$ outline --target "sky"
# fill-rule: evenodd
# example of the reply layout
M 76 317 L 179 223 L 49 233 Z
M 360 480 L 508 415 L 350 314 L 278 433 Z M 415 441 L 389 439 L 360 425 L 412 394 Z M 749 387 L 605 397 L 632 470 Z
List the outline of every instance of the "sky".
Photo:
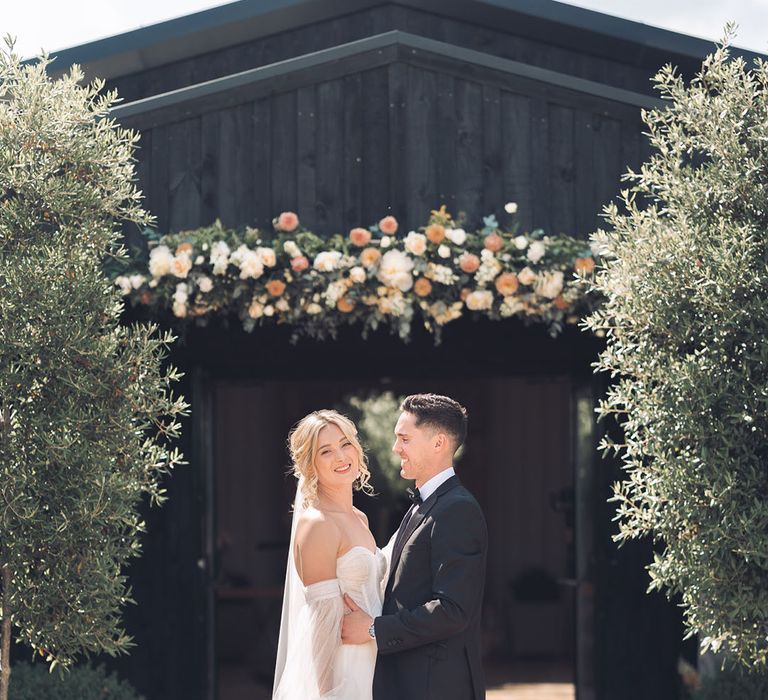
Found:
M 12 34 L 17 39 L 16 52 L 26 57 L 37 54 L 42 47 L 49 51 L 73 46 L 227 3 L 214 0 L 132 0 L 128 2 L 112 0 L 78 0 L 74 4 L 60 0 L 28 0 L 24 2 L 3 0 L 0 12 L 0 35 Z M 768 54 L 768 0 L 568 0 L 568 4 L 576 5 L 711 40 L 720 39 L 726 21 L 736 21 L 740 26 L 735 45 Z

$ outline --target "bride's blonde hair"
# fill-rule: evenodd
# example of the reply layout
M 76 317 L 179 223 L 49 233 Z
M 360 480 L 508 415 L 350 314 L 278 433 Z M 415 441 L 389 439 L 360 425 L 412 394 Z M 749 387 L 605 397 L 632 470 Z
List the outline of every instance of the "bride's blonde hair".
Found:
M 298 479 L 303 477 L 303 489 L 302 493 L 305 506 L 316 505 L 318 490 L 318 479 L 314 464 L 319 433 L 325 427 L 330 424 L 336 425 L 355 448 L 359 463 L 359 475 L 353 486 L 355 490 L 361 490 L 369 495 L 373 495 L 373 488 L 369 483 L 371 477 L 365 454 L 357 436 L 357 429 L 350 419 L 334 410 L 324 409 L 310 413 L 299 421 L 289 433 L 288 442 L 294 476 Z

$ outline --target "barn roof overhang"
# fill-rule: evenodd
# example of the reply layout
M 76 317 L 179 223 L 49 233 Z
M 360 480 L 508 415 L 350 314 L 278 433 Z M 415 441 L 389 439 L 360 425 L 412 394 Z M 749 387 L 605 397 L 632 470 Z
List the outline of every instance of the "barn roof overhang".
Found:
M 244 71 L 117 106 L 112 109 L 111 115 L 125 125 L 146 128 L 190 118 L 199 114 L 224 108 L 303 85 L 337 78 L 397 62 L 401 62 L 455 74 L 465 79 L 476 79 L 486 82 L 496 79 L 501 87 L 520 90 L 528 94 L 562 92 L 593 105 L 608 102 L 639 112 L 639 108 L 662 107 L 662 100 L 642 94 L 519 62 L 398 31 L 393 31 L 290 59 Z
M 64 70 L 74 63 L 80 64 L 89 76 L 98 76 L 108 79 L 133 73 L 313 23 L 383 5 L 399 5 L 451 17 L 476 25 L 485 26 L 585 53 L 612 58 L 626 64 L 646 67 L 655 71 L 661 63 L 671 62 L 693 69 L 712 48 L 712 42 L 551 0 L 240 0 L 228 4 L 74 47 L 54 52 L 57 60 L 53 68 Z M 750 60 L 760 55 L 736 48 L 735 52 Z

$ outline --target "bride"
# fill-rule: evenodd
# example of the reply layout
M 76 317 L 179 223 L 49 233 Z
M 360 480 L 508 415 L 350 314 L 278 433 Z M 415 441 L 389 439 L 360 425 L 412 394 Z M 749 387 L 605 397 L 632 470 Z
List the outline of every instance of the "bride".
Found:
M 375 640 L 359 645 L 341 645 L 341 620 L 346 611 L 343 599 L 345 593 L 374 619 L 382 613 L 382 585 L 387 569 L 386 556 L 376 546 L 365 515 L 353 506 L 353 489 L 371 493 L 370 476 L 354 423 L 333 410 L 320 410 L 307 415 L 290 431 L 289 442 L 294 474 L 298 480 L 294 509 L 273 694 L 273 700 L 371 700 L 373 675 L 377 654 Z

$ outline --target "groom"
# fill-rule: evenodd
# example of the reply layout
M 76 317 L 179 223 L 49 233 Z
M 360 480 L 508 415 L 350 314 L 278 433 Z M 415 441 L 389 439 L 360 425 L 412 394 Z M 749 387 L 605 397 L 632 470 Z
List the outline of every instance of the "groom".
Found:
M 417 491 L 412 494 L 413 503 L 396 534 L 381 616 L 372 619 L 346 595 L 344 600 L 350 612 L 343 618 L 342 641 L 347 644 L 364 644 L 375 638 L 379 654 L 373 685 L 373 700 L 481 700 L 486 696 L 481 660 L 480 623 L 487 550 L 487 531 L 484 517 L 478 503 L 459 481 L 452 466 L 453 455 L 465 439 L 467 422 L 466 410 L 453 399 L 435 394 L 417 394 L 404 399 L 395 429 L 394 451 L 401 457 L 401 477 L 415 480 Z

